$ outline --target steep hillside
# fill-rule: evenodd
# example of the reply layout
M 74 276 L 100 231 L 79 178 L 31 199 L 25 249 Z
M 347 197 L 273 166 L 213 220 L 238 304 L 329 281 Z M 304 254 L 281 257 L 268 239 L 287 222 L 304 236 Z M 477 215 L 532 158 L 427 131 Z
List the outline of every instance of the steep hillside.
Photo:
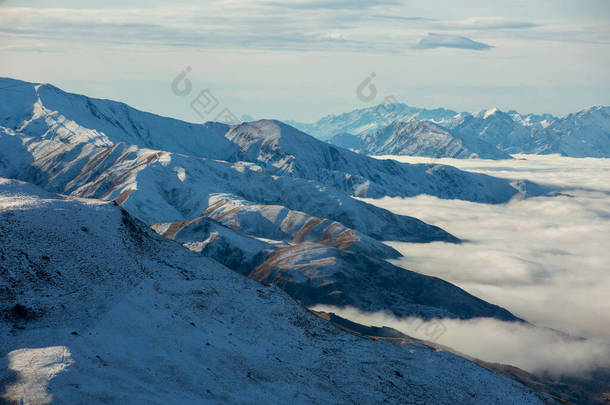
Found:
M 239 148 L 240 157 L 251 161 L 230 162 L 140 147 L 110 140 L 104 133 L 86 129 L 55 112 L 47 111 L 39 98 L 31 115 L 16 129 L 0 128 L 0 174 L 31 182 L 51 191 L 76 196 L 114 201 L 134 216 L 167 237 L 177 239 L 191 249 L 213 257 L 232 268 L 265 283 L 278 284 L 296 298 L 311 305 L 346 303 L 363 309 L 386 310 L 402 315 L 440 316 L 466 318 L 488 316 L 512 320 L 517 318 L 506 311 L 476 298 L 455 287 L 438 280 L 429 285 L 429 279 L 415 276 L 378 259 L 397 257 L 397 252 L 379 241 L 386 240 L 418 242 L 442 241 L 459 242 L 456 238 L 442 230 L 413 218 L 394 214 L 352 198 L 336 189 L 306 178 L 319 176 L 331 165 L 338 170 L 349 170 L 360 161 L 359 170 L 373 170 L 378 164 L 410 171 L 410 166 L 382 162 L 337 149 L 337 158 L 328 157 L 326 145 L 284 124 L 274 121 L 262 121 L 230 128 L 225 139 Z M 257 277 L 261 273 L 254 270 L 272 265 L 292 268 L 291 277 L 305 282 L 288 283 L 281 277 Z M 504 185 L 515 191 L 506 181 L 490 178 L 488 195 L 502 194 Z M 334 263 L 338 265 L 319 267 L 316 271 L 329 276 L 312 283 L 310 272 L 317 263 Z M 281 261 L 267 261 L 283 248 L 297 250 Z M 454 183 L 443 174 L 452 168 L 438 166 L 427 173 Z M 293 175 L 277 176 L 271 168 L 289 172 Z M 285 150 L 294 150 L 293 159 L 284 159 Z M 395 300 L 383 298 L 391 290 Z M 432 293 L 437 285 L 442 294 Z M 310 167 L 301 162 L 313 162 Z M 318 281 L 325 284 L 319 289 Z
M 17 181 L 0 179 L 0 301 L 3 316 L 0 322 L 0 376 L 3 400 L 11 404 L 43 404 L 48 403 L 169 404 L 268 402 L 279 403 L 413 403 L 538 404 L 550 402 L 519 383 L 482 368 L 458 356 L 411 343 L 371 340 L 348 334 L 305 310 L 276 288 L 265 287 L 158 236 L 119 207 L 107 202 L 61 197 Z
M 247 160 L 275 168 L 279 174 L 288 175 L 315 180 L 350 194 L 363 197 L 377 198 L 385 196 L 412 196 L 422 194 L 434 195 L 440 198 L 457 199 L 490 203 L 505 202 L 519 193 L 516 188 L 507 181 L 460 171 L 450 166 L 421 164 L 417 165 L 403 164 L 390 160 L 377 160 L 319 141 L 287 125 L 277 121 L 262 120 L 233 127 L 227 134 L 228 138 L 239 145 Z M 526 195 L 537 195 L 546 191 L 533 184 L 525 182 L 523 189 Z M 487 147 L 486 152 L 493 148 Z M 505 156 L 500 152 L 496 154 Z
M 424 223 L 411 217 L 397 215 L 352 198 L 336 190 L 308 180 L 286 176 L 272 176 L 261 170 L 260 166 L 246 162 L 229 163 L 137 147 L 119 143 L 108 146 L 99 146 L 86 142 L 65 142 L 59 139 L 33 138 L 12 130 L 0 128 L 0 175 L 9 176 L 34 183 L 52 191 L 76 196 L 116 200 L 135 216 L 148 224 L 188 220 L 201 215 L 221 196 L 226 199 L 253 203 L 261 209 L 261 205 L 279 205 L 317 217 L 330 219 L 377 239 L 426 242 L 434 240 L 457 241 L 457 239 L 439 228 Z

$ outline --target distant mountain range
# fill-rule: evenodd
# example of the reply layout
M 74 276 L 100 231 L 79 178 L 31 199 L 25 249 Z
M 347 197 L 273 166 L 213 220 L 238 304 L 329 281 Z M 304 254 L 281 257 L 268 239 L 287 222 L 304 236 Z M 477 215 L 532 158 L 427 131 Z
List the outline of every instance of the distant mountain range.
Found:
M 352 111 L 344 114 L 327 116 L 312 124 L 290 122 L 293 126 L 332 144 L 370 155 L 401 155 L 439 157 L 502 159 L 510 158 L 509 154 L 521 153 L 532 154 L 558 154 L 574 157 L 610 157 L 610 107 L 597 106 L 563 117 L 558 117 L 548 114 L 521 114 L 515 111 L 502 112 L 496 108 L 474 114 L 442 109 L 429 110 L 401 104 L 386 104 Z

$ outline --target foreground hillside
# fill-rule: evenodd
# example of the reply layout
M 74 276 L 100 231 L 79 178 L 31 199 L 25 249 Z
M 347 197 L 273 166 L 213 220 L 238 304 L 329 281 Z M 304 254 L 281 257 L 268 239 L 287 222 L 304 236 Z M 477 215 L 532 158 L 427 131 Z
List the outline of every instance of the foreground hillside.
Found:
M 263 286 L 159 236 L 115 204 L 96 200 L 60 197 L 19 181 L 0 179 L 0 305 L 4 317 L 0 321 L 0 381 L 3 387 L 2 398 L 9 403 L 21 404 L 68 403 L 185 403 L 415 403 L 544 404 L 542 397 L 514 381 L 484 369 L 460 357 L 417 344 L 370 340 L 351 335 L 312 315 L 277 288 Z

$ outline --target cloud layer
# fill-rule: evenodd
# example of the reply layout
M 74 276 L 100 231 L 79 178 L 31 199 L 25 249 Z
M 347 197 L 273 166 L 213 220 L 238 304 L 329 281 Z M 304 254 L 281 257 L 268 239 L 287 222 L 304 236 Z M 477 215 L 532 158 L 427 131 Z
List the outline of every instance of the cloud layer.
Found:
M 540 325 L 558 329 L 573 334 L 610 340 L 610 303 L 606 297 L 610 288 L 610 241 L 610 185 L 606 182 L 610 175 L 610 159 L 578 159 L 555 156 L 528 156 L 526 160 L 498 161 L 442 159 L 437 160 L 471 170 L 507 178 L 525 178 L 561 189 L 564 195 L 517 200 L 501 205 L 487 205 L 454 200 L 442 200 L 427 196 L 405 199 L 388 198 L 367 201 L 399 213 L 412 215 L 442 228 L 469 242 L 459 245 L 437 243 L 427 244 L 388 243 L 406 255 L 397 264 L 423 273 L 437 276 L 457 284 L 471 293 L 507 308 L 519 316 Z M 406 161 L 420 162 L 425 159 L 411 158 L 399 158 Z
M 175 46 L 208 49 L 309 50 L 325 50 L 330 47 L 343 50 L 394 53 L 398 50 L 440 48 L 454 48 L 476 50 L 490 49 L 491 45 L 470 39 L 473 35 L 494 31 L 499 38 L 511 38 L 515 31 L 523 31 L 526 38 L 536 39 L 542 35 L 549 39 L 557 35 L 552 31 L 536 31 L 541 25 L 535 22 L 511 19 L 497 16 L 454 19 L 440 18 L 422 5 L 411 5 L 395 0 L 362 1 L 358 0 L 275 1 L 271 0 L 217 0 L 204 3 L 186 2 L 176 5 L 157 4 L 153 7 L 129 8 L 125 6 L 109 8 L 103 6 L 66 8 L 58 7 L 4 7 L 0 16 L 0 37 L 5 36 L 12 41 L 67 41 L 97 45 Z M 599 27 L 590 31 L 579 29 L 580 38 L 590 37 L 595 40 L 609 40 L 608 30 Z M 417 42 L 428 31 L 450 31 L 452 32 L 431 34 Z M 571 35 L 562 35 L 561 40 L 569 40 Z M 71 3 L 59 1 L 55 4 Z
M 597 368 L 610 368 L 610 345 L 601 339 L 580 339 L 572 338 L 552 330 L 515 322 L 503 322 L 490 318 L 479 318 L 471 320 L 458 320 L 444 319 L 440 321 L 444 327 L 444 333 L 435 341 L 457 351 L 485 361 L 512 365 L 533 373 L 549 374 L 554 377 L 574 376 L 584 378 Z M 366 313 L 350 307 L 342 308 L 330 306 L 315 306 L 314 310 L 334 313 L 347 319 L 369 326 L 388 326 L 418 339 L 431 340 L 426 331 L 430 329 L 438 329 L 438 321 L 427 322 L 412 318 L 402 319 L 385 312 Z
M 428 196 L 404 199 L 390 198 L 366 201 L 398 213 L 411 215 L 438 226 L 467 241 L 460 245 L 438 243 L 422 244 L 388 243 L 406 256 L 395 264 L 452 282 L 479 297 L 508 309 L 518 316 L 538 325 L 585 337 L 586 341 L 563 340 L 546 329 L 535 330 L 498 324 L 494 321 L 466 322 L 453 325 L 456 329 L 439 342 L 487 360 L 500 361 L 533 370 L 538 366 L 555 370 L 566 368 L 572 363 L 575 370 L 584 370 L 586 364 L 596 364 L 595 359 L 603 353 L 610 359 L 600 341 L 610 342 L 610 302 L 607 295 L 610 290 L 610 205 L 610 159 L 578 159 L 555 156 L 519 156 L 524 160 L 501 161 L 439 159 L 434 161 L 458 166 L 465 169 L 513 179 L 528 179 L 560 189 L 564 195 L 517 200 L 501 205 L 487 205 L 454 200 L 442 200 Z M 425 158 L 397 157 L 400 161 L 419 162 L 431 161 Z M 482 340 L 488 344 L 468 345 Z M 513 338 L 522 345 L 510 343 Z M 564 362 L 553 357 L 565 357 Z

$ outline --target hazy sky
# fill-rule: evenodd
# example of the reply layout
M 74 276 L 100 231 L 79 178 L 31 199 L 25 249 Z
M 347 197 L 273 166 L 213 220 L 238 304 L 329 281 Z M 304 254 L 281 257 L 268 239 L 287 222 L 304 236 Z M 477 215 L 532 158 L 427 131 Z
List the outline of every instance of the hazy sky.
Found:
M 262 0 L 168 1 L 9 0 L 0 2 L 0 75 L 31 81 L 49 82 L 69 91 L 123 101 L 144 110 L 197 122 L 198 118 L 188 104 L 201 91 L 208 88 L 221 104 L 238 115 L 312 121 L 322 116 L 377 104 L 390 94 L 406 104 L 430 108 L 445 107 L 461 111 L 474 111 L 495 106 L 505 109 L 564 114 L 594 105 L 610 105 L 610 0 L 567 1 L 525 0 L 498 2 L 485 1 L 335 0 L 296 1 Z M 188 66 L 193 91 L 183 98 L 171 92 L 171 81 Z M 373 72 L 378 96 L 370 101 L 361 101 L 356 95 L 356 87 Z

